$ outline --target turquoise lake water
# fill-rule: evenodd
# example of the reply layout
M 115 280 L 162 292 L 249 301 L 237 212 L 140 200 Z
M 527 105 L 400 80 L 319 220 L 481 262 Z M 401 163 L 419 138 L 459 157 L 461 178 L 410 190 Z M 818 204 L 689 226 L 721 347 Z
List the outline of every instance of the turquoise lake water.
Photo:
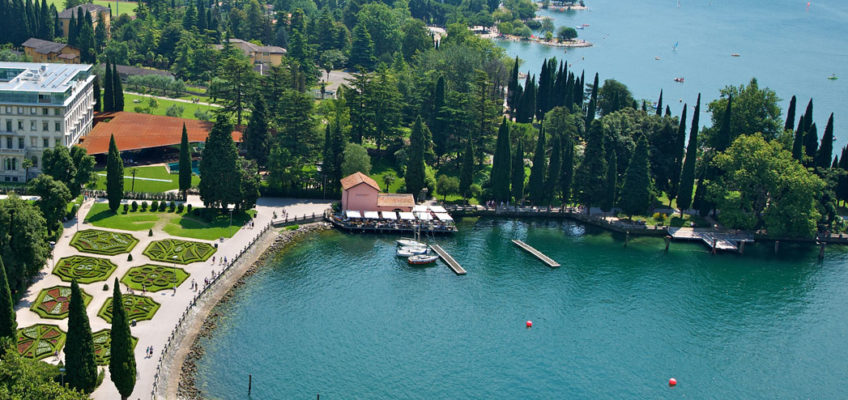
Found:
M 528 42 L 498 42 L 512 56 L 526 60 L 521 71 L 538 75 L 543 58 L 566 59 L 578 73 L 585 69 L 588 83 L 597 71 L 601 81 L 612 78 L 625 83 L 637 99 L 657 100 L 660 90 L 664 89 L 664 104 L 670 104 L 674 115 L 680 115 L 683 101 L 693 107 L 698 93 L 702 92 L 702 102 L 707 103 L 719 96 L 719 89 L 727 85 L 746 84 L 755 76 L 761 85 L 774 89 L 782 100 L 783 119 L 792 94 L 798 97 L 797 119 L 810 98 L 814 98 L 814 117 L 820 136 L 831 112 L 835 113 L 835 132 L 839 149 L 848 143 L 848 134 L 845 103 L 848 99 L 848 2 L 841 0 L 812 0 L 808 9 L 806 0 L 681 0 L 679 9 L 676 0 L 646 0 L 635 2 L 616 0 L 586 0 L 591 10 L 570 12 L 538 11 L 539 15 L 552 17 L 556 27 L 589 24 L 587 28 L 578 31 L 580 37 L 593 43 L 594 47 L 564 50 Z M 701 115 L 701 124 L 709 124 L 709 114 Z M 673 82 L 674 77 L 685 77 L 685 84 Z M 840 79 L 832 82 L 826 78 L 835 73 Z M 672 49 L 676 41 L 678 45 L 676 52 Z M 737 52 L 741 57 L 730 57 Z
M 662 238 L 635 238 L 624 248 L 623 238 L 565 221 L 559 222 L 465 219 L 457 235 L 435 239 L 469 271 L 458 277 L 440 262 L 430 267 L 410 267 L 394 256 L 394 237 L 323 232 L 302 241 L 252 276 L 223 309 L 225 315 L 210 339 L 204 339 L 205 355 L 198 361 L 198 385 L 210 399 L 246 399 L 248 374 L 253 374 L 253 399 L 335 399 L 545 399 L 560 398 L 843 399 L 848 378 L 848 276 L 846 247 L 828 247 L 824 261 L 818 261 L 816 248 L 783 245 L 776 256 L 770 243 L 747 247 L 745 255 L 725 254 L 714 256 L 697 244 L 672 243 L 670 252 L 664 253 Z M 517 237 L 562 263 L 562 268 L 551 269 L 509 243 Z M 674 389 L 666 384 L 671 376 L 680 382 Z M 534 322 L 533 329 L 524 328 L 526 319 Z

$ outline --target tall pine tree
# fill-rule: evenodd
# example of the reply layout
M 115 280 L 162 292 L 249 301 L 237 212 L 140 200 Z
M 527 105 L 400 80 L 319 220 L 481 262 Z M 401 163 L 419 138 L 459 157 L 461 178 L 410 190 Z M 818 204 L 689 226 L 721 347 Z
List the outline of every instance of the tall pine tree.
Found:
M 2 258 L 0 258 L 0 339 L 7 338 L 11 341 L 15 339 L 17 326 L 16 319 L 16 315 L 7 276 L 5 267 Z M 0 356 L 2 356 L 3 349 L 0 349 Z
M 109 59 L 107 59 L 105 65 L 104 87 L 103 104 L 103 112 L 111 112 L 115 111 L 114 100 L 114 80 L 112 77 L 112 70 Z
M 663 91 L 661 88 L 661 93 L 660 93 L 656 109 L 656 115 L 658 116 L 662 116 L 663 104 Z
M 474 169 L 475 166 L 474 161 L 474 153 L 473 140 L 470 133 L 466 139 L 466 145 L 461 157 L 460 186 L 460 191 L 463 197 L 467 199 L 471 194 L 470 188 L 473 183 Z
M 793 158 L 799 161 L 799 162 L 803 162 L 804 150 L 804 139 L 805 133 L 803 129 L 804 123 L 806 116 L 802 114 L 799 121 L 798 126 L 794 133 L 794 138 L 793 142 L 792 151 Z
M 186 195 L 187 191 L 191 186 L 192 169 L 190 152 L 186 126 L 185 123 L 183 125 L 181 139 L 179 161 L 179 189 L 183 196 L 183 197 L 187 199 Z
M 618 176 L 617 158 L 615 150 L 613 146 L 610 151 L 610 157 L 607 165 L 606 186 L 607 190 L 606 195 L 601 204 L 601 210 L 605 212 L 609 212 L 615 207 L 617 198 L 617 174 Z
M 93 96 L 94 100 L 93 111 L 96 112 L 102 112 L 102 105 L 100 85 L 99 81 L 99 77 L 95 77 L 93 81 Z
M 833 142 L 835 139 L 833 133 L 833 113 L 831 113 L 826 126 L 823 136 L 822 136 L 820 145 L 816 155 L 815 166 L 822 169 L 827 169 L 830 165 L 833 149 Z
M 117 70 L 117 64 L 113 64 L 112 77 L 114 81 L 113 86 L 113 97 L 114 111 L 124 111 L 124 97 L 120 75 Z
M 805 165 L 809 167 L 814 166 L 815 162 L 815 157 L 817 153 L 818 147 L 818 137 L 816 124 L 812 123 L 809 129 L 805 132 L 804 141 L 805 156 L 804 161 L 805 161 Z
M 585 126 L 589 127 L 595 118 L 597 103 L 597 97 L 599 81 L 598 73 L 596 73 L 594 78 L 594 82 L 592 87 L 590 99 L 589 104 L 587 110 L 586 117 Z
M 200 176 L 199 190 L 201 198 L 207 208 L 212 207 L 226 208 L 231 204 L 239 204 L 242 198 L 241 189 L 241 169 L 239 165 L 237 150 L 232 138 L 233 127 L 227 116 L 222 113 L 217 116 L 216 121 L 211 130 L 204 147 L 199 166 Z
M 544 185 L 545 181 L 546 161 L 546 135 L 544 129 L 544 124 L 540 124 L 540 128 L 534 153 L 529 180 L 528 191 L 529 197 L 532 204 L 540 205 L 544 203 L 545 191 Z
M 271 138 L 269 133 L 265 102 L 263 96 L 257 96 L 253 104 L 251 115 L 245 133 L 243 140 L 243 145 L 245 148 L 247 158 L 255 160 L 259 166 L 266 166 Z
M 119 281 L 116 277 L 113 286 L 112 308 L 113 312 L 110 335 L 111 339 L 109 370 L 111 379 L 120 393 L 122 400 L 126 400 L 131 395 L 133 391 L 136 379 L 136 363 L 133 350 L 131 333 L 128 318 L 125 310 L 123 304 Z
M 687 105 L 684 104 L 676 136 L 674 151 L 674 161 L 672 171 L 669 178 L 670 183 L 668 193 L 669 203 L 669 207 L 671 206 L 671 202 L 676 198 L 680 181 L 681 170 L 683 162 L 686 134 Z
M 97 381 L 97 365 L 95 359 L 94 345 L 85 303 L 76 280 L 71 282 L 71 292 L 68 313 L 68 331 L 64 350 L 65 354 L 66 381 L 70 387 L 80 390 L 85 393 L 90 393 L 95 389 Z
M 497 139 L 495 152 L 493 158 L 492 169 L 490 179 L 490 185 L 492 189 L 493 198 L 498 201 L 509 201 L 510 197 L 510 177 L 511 161 L 510 146 L 510 130 L 505 117 L 504 117 L 499 128 Z
M 554 200 L 560 188 L 559 185 L 560 172 L 562 167 L 561 152 L 561 141 L 558 135 L 554 135 L 551 144 L 551 151 L 550 162 L 548 166 L 548 171 L 546 175 L 545 188 L 545 200 L 548 205 Z
M 111 135 L 107 159 L 107 166 L 106 189 L 110 211 L 116 212 L 123 196 L 124 182 L 124 174 L 123 163 L 118 149 L 115 142 L 114 135 Z
M 563 204 L 567 204 L 570 200 L 574 178 L 574 146 L 573 139 L 569 133 L 563 133 L 562 154 L 562 165 L 559 182 L 560 186 L 560 194 Z
M 524 148 L 523 141 L 519 139 L 516 145 L 515 153 L 512 157 L 511 188 L 511 197 L 515 200 L 516 204 L 520 203 L 524 196 L 525 177 L 524 154 Z
M 686 150 L 686 156 L 683 164 L 677 198 L 677 204 L 682 217 L 684 211 L 691 206 L 693 191 L 698 142 L 699 119 L 700 109 L 700 93 L 693 113 L 693 119 L 688 144 Z
M 625 214 L 630 215 L 639 214 L 645 212 L 651 204 L 653 193 L 651 185 L 650 172 L 650 167 L 648 143 L 644 134 L 639 139 L 625 174 L 621 192 L 627 194 L 621 198 L 619 205 L 621 209 Z
M 426 137 L 429 136 L 425 131 L 427 128 L 419 115 L 413 125 L 410 137 L 410 141 L 409 154 L 407 162 L 407 169 L 405 177 L 407 191 L 417 198 L 419 194 L 426 184 L 426 170 L 424 160 L 424 154 L 426 146 Z
M 601 122 L 596 120 L 592 124 L 588 131 L 587 143 L 584 152 L 584 158 L 576 172 L 574 186 L 574 194 L 577 200 L 586 207 L 588 213 L 591 213 L 591 206 L 596 205 L 603 201 L 606 195 L 605 179 L 607 171 L 605 144 L 605 136 Z
M 794 124 L 796 104 L 796 96 L 793 95 L 790 101 L 789 107 L 788 108 L 787 115 L 784 128 L 785 131 L 789 131 L 793 130 Z

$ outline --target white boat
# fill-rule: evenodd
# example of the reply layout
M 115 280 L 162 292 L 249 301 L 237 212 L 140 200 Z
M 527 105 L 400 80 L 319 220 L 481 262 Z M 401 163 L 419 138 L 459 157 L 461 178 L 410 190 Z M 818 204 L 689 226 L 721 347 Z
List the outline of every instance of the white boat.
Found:
M 396 255 L 399 257 L 408 257 L 416 255 L 422 255 L 428 253 L 428 248 L 420 246 L 405 246 L 399 247 L 396 251 Z
M 434 262 L 438 259 L 438 255 L 413 255 L 408 258 L 408 263 L 414 265 L 418 265 L 429 264 Z
M 397 246 L 416 247 L 426 247 L 426 245 L 425 244 L 412 239 L 400 239 L 396 241 Z

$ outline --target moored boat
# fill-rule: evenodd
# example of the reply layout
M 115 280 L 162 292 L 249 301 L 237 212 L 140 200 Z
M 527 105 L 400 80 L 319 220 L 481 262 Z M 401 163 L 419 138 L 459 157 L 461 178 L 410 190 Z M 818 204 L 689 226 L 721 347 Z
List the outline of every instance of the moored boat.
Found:
M 427 254 L 429 250 L 427 247 L 419 246 L 405 246 L 399 247 L 396 251 L 396 255 L 399 257 L 408 257 L 416 255 L 420 255 Z
M 429 264 L 434 262 L 438 259 L 438 255 L 414 255 L 408 258 L 408 263 L 412 265 L 418 265 Z
M 677 77 L 673 79 L 675 80 L 673 81 L 680 83 L 684 83 L 684 78 L 682 77 Z
M 425 244 L 412 239 L 397 239 L 396 242 L 397 246 L 421 247 L 425 247 L 426 245 Z

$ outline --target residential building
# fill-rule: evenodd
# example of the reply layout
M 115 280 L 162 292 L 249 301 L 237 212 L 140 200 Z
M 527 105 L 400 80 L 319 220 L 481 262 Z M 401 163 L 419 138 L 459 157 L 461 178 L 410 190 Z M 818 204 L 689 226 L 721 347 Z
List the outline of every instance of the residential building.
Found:
M 66 44 L 53 42 L 35 38 L 30 38 L 22 44 L 26 54 L 33 62 L 40 63 L 46 62 L 53 63 L 78 63 L 80 60 L 80 50 Z
M 99 23 L 104 23 L 105 25 L 107 35 L 110 35 L 111 17 L 111 10 L 107 7 L 90 3 L 86 3 L 81 5 L 66 9 L 60 12 L 58 16 L 62 29 L 62 33 L 64 37 L 67 37 L 69 28 L 70 19 L 77 16 L 79 7 L 83 9 L 83 15 L 86 11 L 91 14 L 93 28 L 96 29 Z
M 262 64 L 268 66 L 277 66 L 281 64 L 283 55 L 287 52 L 284 48 L 276 46 L 261 46 L 239 39 L 230 39 L 229 43 L 233 46 L 241 50 L 250 60 L 253 64 Z M 224 45 L 215 45 L 218 50 L 223 49 Z
M 93 82 L 95 78 L 92 65 L 80 64 L 60 64 L 9 62 L 0 62 L 0 182 L 23 182 L 41 172 L 42 153 L 44 149 L 62 146 L 71 147 L 91 130 L 93 113 Z M 23 167 L 25 158 L 32 161 L 32 166 L 28 171 Z
M 344 178 L 340 182 L 343 190 L 342 195 L 342 210 L 369 211 L 399 211 L 410 212 L 416 204 L 412 194 L 400 194 L 380 193 L 380 188 L 377 182 L 368 176 L 359 171 Z

